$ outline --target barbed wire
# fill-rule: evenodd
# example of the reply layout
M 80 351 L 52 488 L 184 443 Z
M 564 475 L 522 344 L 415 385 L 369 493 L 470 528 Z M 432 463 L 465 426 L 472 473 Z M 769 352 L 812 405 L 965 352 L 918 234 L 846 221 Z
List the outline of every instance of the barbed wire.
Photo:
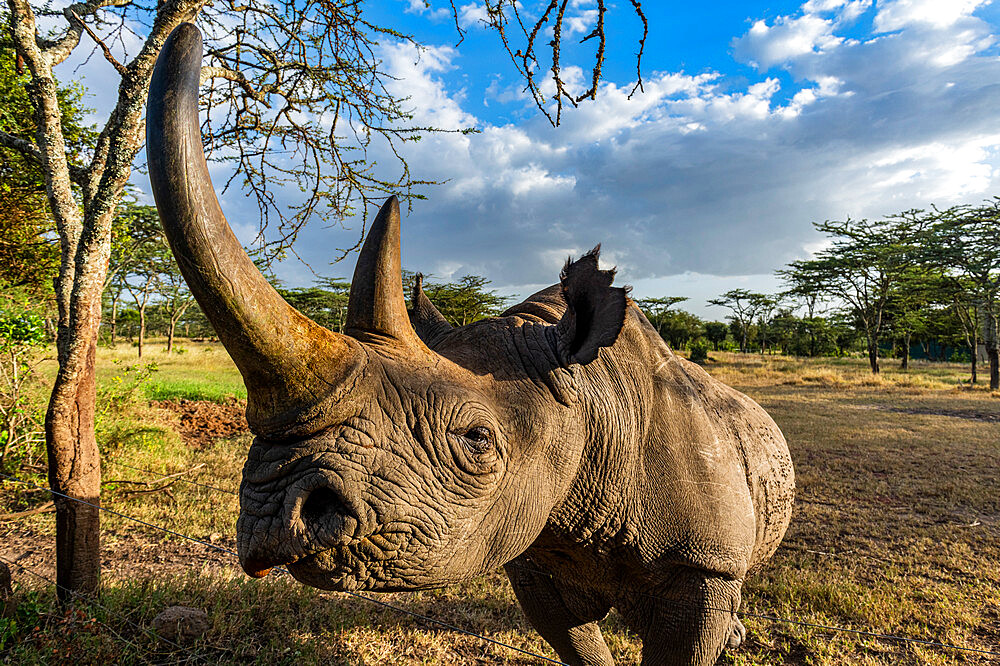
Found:
M 914 644 L 981 654 L 991 656 L 1000 656 L 1000 651 L 982 649 L 897 635 L 816 623 L 738 610 L 736 615 L 834 632 L 845 633 L 894 642 Z M 238 558 L 238 554 L 230 549 L 130 516 L 121 512 L 70 496 L 40 485 L 0 472 L 0 477 L 49 492 L 54 495 L 78 502 L 160 531 L 197 543 Z M 545 657 L 450 624 L 356 592 L 346 591 L 342 593 L 356 598 L 418 618 L 508 649 L 552 663 L 566 665 L 562 662 Z M 728 613 L 734 613 L 731 609 L 715 608 L 644 593 L 639 593 L 643 596 L 694 609 Z M 554 579 L 552 574 L 512 562 L 512 566 Z M 275 567 L 276 571 L 286 574 L 290 573 L 285 567 Z
M 52 585 L 57 589 L 63 590 L 74 597 L 103 610 L 108 616 L 113 617 L 147 634 L 156 640 L 160 640 L 171 645 L 181 651 L 191 655 L 191 651 L 178 643 L 164 636 L 159 635 L 154 631 L 135 622 L 121 614 L 116 613 L 109 608 L 92 597 L 81 593 L 60 584 L 56 581 L 32 568 L 27 566 L 16 560 L 9 560 L 0 556 L 0 562 L 10 566 L 16 567 Z M 123 636 L 107 623 L 93 619 L 104 626 L 121 641 L 132 647 L 140 658 L 143 658 L 142 654 L 143 650 L 133 642 Z M 153 662 L 144 659 L 148 664 Z
M 219 492 L 239 496 L 238 491 L 229 490 L 191 480 L 177 477 L 173 481 L 208 489 Z M 146 469 L 130 465 L 111 459 L 106 459 L 105 462 L 135 471 L 152 475 L 158 475 L 163 476 L 161 473 Z
M 570 666 L 564 662 L 540 655 L 428 616 L 352 591 L 343 591 L 344 595 L 364 600 L 370 603 L 402 613 L 425 621 L 537 659 L 561 666 Z M 238 553 L 228 548 L 206 541 L 136 518 L 115 510 L 92 503 L 82 499 L 73 497 L 46 487 L 0 472 L 0 477 L 49 492 L 56 496 L 78 502 L 160 531 L 197 543 L 238 558 Z M 275 567 L 276 571 L 286 574 L 290 573 L 285 567 Z
M 800 544 L 791 544 L 786 541 L 781 544 L 781 548 L 785 550 L 803 552 L 819 556 L 841 558 L 849 556 L 856 556 L 882 563 L 891 563 L 901 565 L 909 565 L 908 561 L 883 555 L 875 555 L 854 551 L 837 552 L 812 549 Z M 173 481 L 238 496 L 238 491 L 229 490 L 182 478 L 177 478 Z M 161 472 L 131 465 L 112 460 L 107 460 L 109 463 L 130 469 L 134 471 L 155 476 L 164 476 Z M 794 501 L 812 504 L 837 506 L 833 503 L 815 499 L 797 496 Z

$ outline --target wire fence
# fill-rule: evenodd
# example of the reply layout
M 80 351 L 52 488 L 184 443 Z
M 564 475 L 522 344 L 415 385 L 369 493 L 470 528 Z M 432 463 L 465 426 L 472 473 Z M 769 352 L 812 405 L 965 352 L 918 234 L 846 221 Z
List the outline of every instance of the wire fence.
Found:
M 978 654 L 991 657 L 1000 657 L 1000 650 L 976 648 L 943 642 L 805 621 L 743 610 L 739 610 L 734 613 L 745 617 L 836 633 L 848 634 L 882 641 Z M 0 477 L 32 488 L 50 493 L 54 496 L 77 502 L 141 525 L 206 547 L 213 550 L 238 558 L 238 554 L 229 548 L 182 533 L 79 498 L 73 497 L 44 486 L 0 472 Z M 529 651 L 443 621 L 357 592 L 345 591 L 345 595 L 409 616 L 548 663 L 567 665 L 561 661 Z M 734 614 L 732 609 L 717 608 L 699 604 L 689 604 L 680 600 L 644 593 L 643 596 L 694 610 Z M 228 494 L 239 493 L 186 479 L 176 478 L 180 482 Z M 507 564 L 535 574 L 554 578 L 550 573 L 515 563 Z M 0 558 L 4 562 L 15 565 L 61 588 L 52 580 L 15 562 L 10 562 Z M 114 464 L 147 474 L 156 475 L 161 473 L 116 462 Z M 125 619 L 126 623 L 148 633 L 152 631 Z M 159 638 L 182 650 L 189 651 L 178 643 Z M 288 575 L 288 570 L 283 567 L 276 567 L 275 570 Z M 93 602 L 100 607 L 110 613 L 110 609 Z M 75 596 L 79 594 L 71 590 L 65 590 Z M 122 637 L 122 641 L 136 646 Z
M 16 561 L 0 557 L 0 562 L 17 568 L 61 590 L 91 606 L 99 608 L 105 612 L 106 616 L 114 618 L 149 636 L 155 641 L 163 641 L 177 650 L 188 654 L 192 654 L 190 649 L 166 637 L 159 635 L 154 631 L 131 620 L 122 614 L 113 611 L 105 605 L 100 603 L 93 595 L 86 595 L 61 585 L 56 581 L 33 568 Z M 137 657 L 148 663 L 153 663 L 144 658 L 144 650 L 118 632 L 106 622 L 97 621 L 106 628 L 119 640 L 133 648 Z M 178 663 L 177 659 L 172 659 L 173 663 Z
M 803 545 L 790 543 L 786 540 L 782 542 L 781 548 L 785 550 L 793 550 L 818 556 L 839 558 L 846 557 L 860 557 L 885 564 L 890 563 L 905 566 L 909 565 L 910 561 L 891 557 L 883 554 L 875 555 L 854 550 L 846 551 L 822 550 L 807 547 Z M 112 465 L 164 479 L 173 477 L 176 482 L 235 496 L 239 495 L 238 491 L 221 488 L 185 478 L 175 478 L 187 472 L 181 472 L 169 474 L 127 464 L 110 459 L 104 461 Z M 814 498 L 801 497 L 797 496 L 794 501 L 816 505 L 837 507 L 837 504 Z

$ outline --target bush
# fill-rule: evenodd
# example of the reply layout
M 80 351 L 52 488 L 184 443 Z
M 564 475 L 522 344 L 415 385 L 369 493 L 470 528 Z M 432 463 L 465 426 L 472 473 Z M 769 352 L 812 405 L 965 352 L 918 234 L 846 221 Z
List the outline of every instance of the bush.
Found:
M 700 338 L 690 344 L 690 354 L 689 359 L 692 361 L 700 364 L 710 360 L 709 354 L 708 353 L 711 347 L 710 343 L 705 338 Z
M 30 305 L 12 298 L 0 304 L 0 467 L 11 469 L 28 458 L 33 458 L 44 441 L 43 421 L 44 417 L 44 405 L 33 392 L 33 386 L 36 382 L 35 368 L 40 359 L 40 352 L 46 341 L 44 318 Z
M 968 348 L 961 348 L 953 350 L 949 358 L 949 362 L 958 363 L 970 363 L 972 359 L 970 351 Z

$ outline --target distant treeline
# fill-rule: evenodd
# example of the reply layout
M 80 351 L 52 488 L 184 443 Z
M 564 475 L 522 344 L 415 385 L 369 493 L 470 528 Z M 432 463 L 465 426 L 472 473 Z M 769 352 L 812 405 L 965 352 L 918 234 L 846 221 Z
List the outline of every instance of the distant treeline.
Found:
M 977 359 L 981 347 L 989 363 L 991 388 L 1000 388 L 997 330 L 1000 297 L 1000 197 L 977 205 L 961 205 L 946 209 L 910 210 L 878 220 L 828 221 L 814 224 L 826 237 L 825 247 L 810 259 L 793 262 L 778 272 L 787 288 L 775 295 L 733 289 L 708 303 L 728 309 L 732 337 L 741 351 L 775 349 L 800 355 L 841 354 L 861 349 L 867 356 L 873 373 L 879 373 L 881 357 L 897 355 L 906 369 L 913 348 L 924 350 L 924 355 L 970 361 L 972 383 L 977 379 Z
M 989 360 L 991 386 L 999 388 L 997 322 L 1000 305 L 1000 197 L 976 206 L 966 205 L 946 209 L 910 210 L 878 220 L 825 221 L 814 225 L 826 237 L 825 247 L 808 260 L 796 261 L 778 271 L 785 288 L 774 295 L 735 288 L 708 302 L 726 310 L 725 321 L 707 321 L 677 307 L 688 299 L 674 296 L 638 299 L 638 304 L 671 348 L 690 350 L 693 358 L 705 358 L 710 349 L 809 356 L 864 354 L 877 374 L 882 358 L 897 357 L 905 369 L 912 354 L 935 360 L 968 361 L 974 383 L 980 354 Z M 175 336 L 210 338 L 215 335 L 187 288 L 165 241 L 155 208 L 125 202 L 115 221 L 105 291 L 101 334 L 105 342 L 134 341 L 140 353 L 148 335 L 163 336 L 170 350 Z M 0 276 L 8 314 L 30 302 L 34 317 L 41 311 L 50 337 L 54 333 L 51 283 L 55 245 L 40 222 L 20 217 L 0 235 L 5 254 Z M 485 277 L 468 275 L 451 282 L 426 277 L 423 290 L 453 325 L 461 326 L 502 311 L 508 299 L 494 293 Z M 318 278 L 311 287 L 286 288 L 271 275 L 267 276 L 292 305 L 317 322 L 337 332 L 343 329 L 350 284 L 338 278 Z M 406 272 L 407 294 L 415 276 Z

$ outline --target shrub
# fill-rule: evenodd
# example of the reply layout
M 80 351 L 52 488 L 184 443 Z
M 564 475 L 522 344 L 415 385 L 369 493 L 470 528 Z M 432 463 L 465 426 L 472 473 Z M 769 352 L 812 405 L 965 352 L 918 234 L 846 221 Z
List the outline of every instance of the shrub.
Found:
M 699 338 L 689 345 L 690 353 L 689 359 L 692 361 L 700 364 L 710 360 L 708 352 L 709 352 L 711 345 L 705 338 Z
M 33 307 L 13 299 L 0 304 L 0 467 L 11 468 L 15 458 L 20 461 L 33 455 L 44 441 L 43 421 L 44 406 L 32 392 L 32 386 L 35 382 L 35 368 L 40 360 L 40 351 L 46 341 L 44 319 Z

